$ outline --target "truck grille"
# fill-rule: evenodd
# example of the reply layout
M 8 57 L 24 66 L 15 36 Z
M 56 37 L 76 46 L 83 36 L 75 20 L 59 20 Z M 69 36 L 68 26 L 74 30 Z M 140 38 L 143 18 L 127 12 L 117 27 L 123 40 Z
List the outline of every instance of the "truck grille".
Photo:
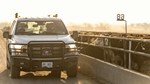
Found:
M 29 56 L 34 58 L 34 57 L 38 58 L 36 57 L 42 58 L 40 57 L 45 58 L 54 58 L 63 57 L 64 53 L 64 42 L 60 41 L 54 42 L 53 40 L 52 42 L 50 41 L 51 42 L 47 41 L 42 42 L 36 41 L 31 41 L 30 43 L 29 41 L 28 48 L 29 50 L 28 54 Z

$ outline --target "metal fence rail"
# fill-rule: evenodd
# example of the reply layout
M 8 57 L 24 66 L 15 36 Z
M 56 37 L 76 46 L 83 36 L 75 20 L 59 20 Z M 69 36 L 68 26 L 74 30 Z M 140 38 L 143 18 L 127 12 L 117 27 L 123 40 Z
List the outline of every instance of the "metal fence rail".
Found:
M 98 33 L 97 31 L 95 35 L 93 32 L 93 35 L 89 34 L 87 34 L 80 32 L 77 40 L 78 45 L 81 49 L 82 50 L 83 45 L 89 46 L 98 47 L 104 50 L 104 51 L 106 50 L 110 50 L 119 52 L 123 52 L 123 58 L 124 66 L 122 67 L 125 67 L 129 69 L 131 69 L 132 63 L 132 59 L 135 60 L 131 57 L 134 55 L 136 55 L 136 57 L 141 56 L 146 59 L 149 58 L 150 58 L 150 52 L 148 52 L 147 48 L 150 44 L 150 40 L 148 39 L 143 39 L 150 36 L 148 35 L 144 35 L 139 38 L 135 36 L 139 34 L 134 35 L 133 34 L 134 38 L 125 36 L 123 37 L 124 36 L 111 35 L 113 36 L 109 35 L 105 35 L 105 33 Z M 97 44 L 93 43 L 96 39 L 100 39 L 96 41 L 100 41 L 103 43 L 101 44 Z M 142 48 L 146 48 L 145 50 L 143 49 L 142 51 Z M 90 40 L 94 39 L 94 41 L 92 41 Z M 146 60 L 142 60 L 144 62 Z M 117 44 L 118 43 L 120 42 L 120 44 Z M 139 59 L 137 60 L 141 60 L 141 59 Z M 112 42 L 114 41 L 115 43 Z M 117 46 L 119 45 L 119 47 Z

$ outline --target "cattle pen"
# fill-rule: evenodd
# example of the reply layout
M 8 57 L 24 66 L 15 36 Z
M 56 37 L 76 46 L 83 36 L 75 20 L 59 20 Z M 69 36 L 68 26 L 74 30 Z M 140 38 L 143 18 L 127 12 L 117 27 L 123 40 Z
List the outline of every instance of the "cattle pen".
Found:
M 149 41 L 150 35 L 148 34 L 135 34 L 131 33 L 127 34 L 122 33 L 104 32 L 81 31 L 79 32 L 78 33 L 78 38 L 76 39 L 78 47 L 79 48 L 81 53 L 88 55 L 113 64 L 116 65 L 138 72 L 148 75 L 150 75 L 150 48 L 149 50 L 150 44 L 150 39 Z

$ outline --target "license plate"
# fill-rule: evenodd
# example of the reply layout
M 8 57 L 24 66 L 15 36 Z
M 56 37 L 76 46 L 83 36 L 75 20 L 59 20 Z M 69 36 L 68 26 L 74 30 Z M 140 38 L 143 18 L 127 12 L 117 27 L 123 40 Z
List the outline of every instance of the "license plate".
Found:
M 52 68 L 53 66 L 53 62 L 42 62 L 42 67 Z

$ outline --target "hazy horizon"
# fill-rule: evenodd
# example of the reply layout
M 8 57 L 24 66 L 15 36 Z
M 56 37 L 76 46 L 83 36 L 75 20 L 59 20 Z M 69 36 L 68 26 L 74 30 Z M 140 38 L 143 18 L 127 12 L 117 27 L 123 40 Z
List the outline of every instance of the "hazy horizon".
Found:
M 57 13 L 59 17 L 60 18 L 66 23 L 90 23 L 105 22 L 115 24 L 121 23 L 116 21 L 116 16 L 118 13 L 121 14 L 125 14 L 125 18 L 128 22 L 129 23 L 137 23 L 150 22 L 150 12 L 149 12 L 146 10 L 150 7 L 149 2 L 149 0 L 74 0 L 50 0 L 0 0 L 1 4 L 0 2 L 1 7 L 0 10 L 2 11 L 0 15 L 0 22 L 12 21 L 14 19 L 14 15 L 17 11 L 21 17 L 35 17 L 46 16 L 49 14 L 53 14 Z

